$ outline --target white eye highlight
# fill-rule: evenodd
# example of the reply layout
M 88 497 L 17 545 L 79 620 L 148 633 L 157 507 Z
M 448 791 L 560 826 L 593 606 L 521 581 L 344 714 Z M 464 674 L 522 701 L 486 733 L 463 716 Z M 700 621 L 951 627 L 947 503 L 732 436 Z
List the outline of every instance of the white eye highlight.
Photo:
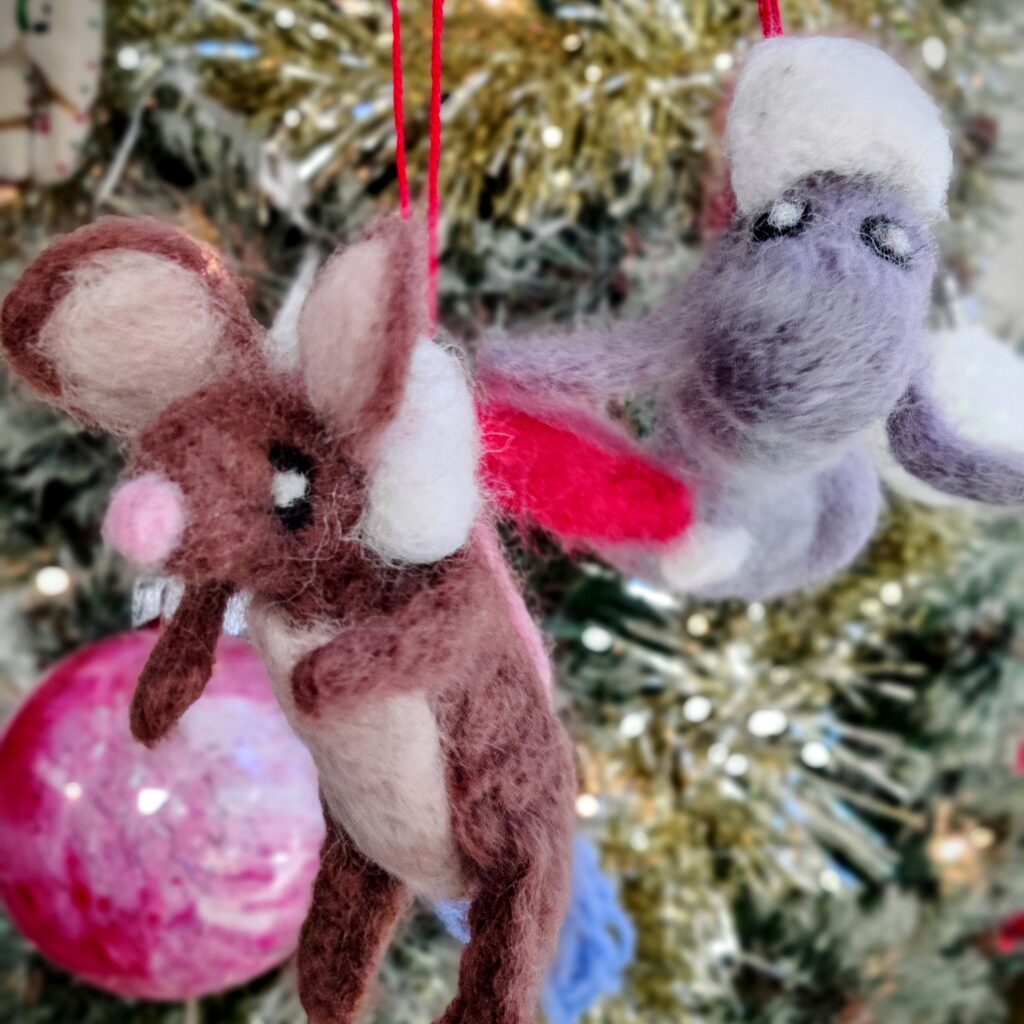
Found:
M 872 217 L 864 221 L 861 230 L 862 241 L 876 252 L 879 257 L 900 266 L 909 265 L 913 255 L 913 241 L 908 231 L 896 222 L 884 217 Z
M 275 471 L 272 479 L 271 490 L 276 509 L 287 509 L 308 496 L 309 488 L 309 481 L 306 474 L 298 470 Z
M 886 226 L 880 231 L 879 244 L 894 255 L 904 260 L 910 256 L 912 248 L 910 237 L 906 230 L 898 225 L 891 224 Z
M 314 468 L 310 458 L 297 449 L 286 444 L 276 442 L 271 445 L 268 455 L 271 467 L 274 471 L 271 480 L 271 492 L 274 502 L 274 513 L 281 525 L 290 532 L 299 531 L 312 522 L 312 497 L 314 474 Z
M 786 236 L 799 234 L 810 221 L 811 212 L 809 204 L 797 198 L 783 197 L 774 202 L 770 208 L 755 221 L 752 232 L 755 241 L 762 242 Z
M 780 199 L 774 203 L 768 215 L 768 224 L 777 231 L 782 232 L 791 230 L 800 223 L 806 209 L 806 204 L 787 199 Z

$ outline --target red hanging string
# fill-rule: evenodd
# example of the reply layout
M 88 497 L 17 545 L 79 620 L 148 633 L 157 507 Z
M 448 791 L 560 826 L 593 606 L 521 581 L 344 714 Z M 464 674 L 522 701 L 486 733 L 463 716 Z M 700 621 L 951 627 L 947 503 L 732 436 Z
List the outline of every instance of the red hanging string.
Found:
M 442 46 L 444 15 L 444 0 L 432 0 L 431 83 L 429 121 L 428 204 L 427 213 L 428 243 L 428 275 L 427 302 L 432 331 L 436 330 L 438 318 L 439 237 L 440 203 L 440 167 L 442 136 L 441 110 L 443 61 Z M 404 218 L 411 214 L 404 121 L 404 82 L 401 40 L 401 20 L 398 0 L 391 0 L 392 22 L 392 54 L 394 118 L 396 137 L 396 159 L 401 210 Z
M 758 4 L 764 38 L 771 38 L 783 35 L 784 31 L 780 5 L 780 0 L 758 0 Z
M 404 121 L 404 85 L 399 0 L 391 0 L 392 30 L 393 105 L 396 142 L 396 159 L 401 213 L 404 218 L 408 218 L 411 214 Z
M 444 0 L 432 0 L 431 94 L 430 103 L 428 190 L 428 302 L 432 329 L 436 329 L 438 318 L 439 236 L 440 202 L 440 188 L 439 184 L 442 137 L 441 111 L 443 62 L 442 57 L 442 45 L 444 18 Z

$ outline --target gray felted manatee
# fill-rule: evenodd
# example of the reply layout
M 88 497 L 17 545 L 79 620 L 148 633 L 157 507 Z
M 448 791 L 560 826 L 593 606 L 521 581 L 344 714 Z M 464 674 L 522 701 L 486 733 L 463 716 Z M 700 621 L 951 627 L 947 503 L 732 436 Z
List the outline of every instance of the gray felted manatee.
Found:
M 491 394 L 554 423 L 607 406 L 609 400 L 638 395 L 653 397 L 654 427 L 642 443 L 652 460 L 687 483 L 695 502 L 695 524 L 668 543 L 607 546 L 601 550 L 612 562 L 678 591 L 710 597 L 768 598 L 822 579 L 847 565 L 871 536 L 881 507 L 880 485 L 866 442 L 867 431 L 884 421 L 892 454 L 905 469 L 939 490 L 991 503 L 1024 504 L 1024 459 L 971 444 L 952 429 L 932 398 L 924 326 L 937 259 L 930 223 L 943 213 L 951 162 L 950 143 L 934 104 L 903 69 L 879 50 L 851 40 L 777 38 L 755 45 L 740 75 L 725 137 L 738 211 L 733 224 L 713 245 L 699 270 L 657 310 L 639 321 L 562 337 L 492 340 L 481 353 L 480 373 Z

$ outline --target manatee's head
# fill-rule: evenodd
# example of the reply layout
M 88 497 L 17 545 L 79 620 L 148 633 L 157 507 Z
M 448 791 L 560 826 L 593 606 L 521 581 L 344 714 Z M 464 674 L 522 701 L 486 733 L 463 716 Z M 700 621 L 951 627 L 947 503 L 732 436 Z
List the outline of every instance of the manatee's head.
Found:
M 921 360 L 921 335 L 937 258 L 928 225 L 894 194 L 873 180 L 817 174 L 807 178 L 758 211 L 739 218 L 715 246 L 686 291 L 689 357 L 707 433 L 713 445 L 751 462 L 779 468 L 809 466 L 892 409 Z M 692 393 L 679 402 L 694 402 Z

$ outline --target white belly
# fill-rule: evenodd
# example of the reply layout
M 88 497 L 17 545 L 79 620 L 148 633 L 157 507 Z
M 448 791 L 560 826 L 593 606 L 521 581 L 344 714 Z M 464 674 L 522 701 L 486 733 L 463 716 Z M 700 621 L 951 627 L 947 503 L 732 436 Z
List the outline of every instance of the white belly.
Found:
M 295 710 L 290 683 L 292 668 L 302 656 L 329 640 L 334 631 L 322 628 L 297 630 L 289 626 L 274 608 L 256 597 L 248 613 L 250 636 L 263 658 L 281 706 L 297 734 L 310 750 L 318 769 L 324 798 L 329 810 L 363 854 L 409 885 L 415 893 L 437 899 L 466 895 L 466 885 L 451 827 L 441 749 L 436 719 L 423 693 L 400 694 L 346 708 L 338 714 L 309 717 Z

